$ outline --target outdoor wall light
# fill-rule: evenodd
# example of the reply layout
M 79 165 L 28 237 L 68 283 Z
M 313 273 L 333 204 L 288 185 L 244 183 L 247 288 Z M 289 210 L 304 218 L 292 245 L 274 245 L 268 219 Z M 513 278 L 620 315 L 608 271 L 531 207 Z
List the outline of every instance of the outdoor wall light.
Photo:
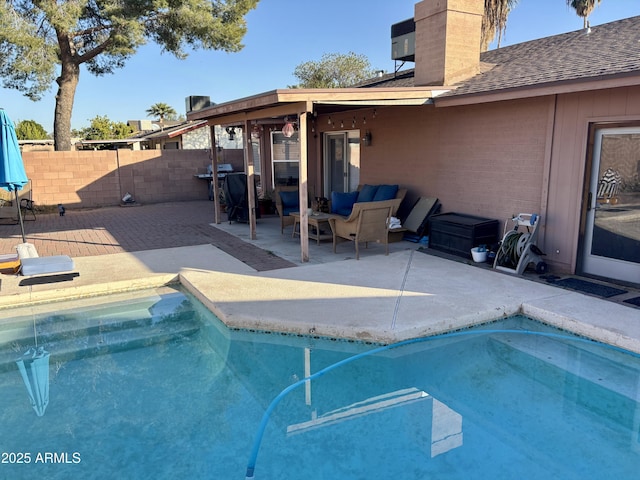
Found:
M 254 125 L 254 126 L 251 133 L 251 138 L 254 140 L 258 140 L 260 137 L 260 127 L 259 129 L 258 125 Z
M 371 146 L 372 144 L 372 136 L 370 132 L 368 131 L 366 131 L 362 139 L 364 146 Z
M 285 124 L 282 129 L 282 133 L 285 137 L 289 138 L 292 137 L 295 132 L 294 126 L 293 126 L 292 122 L 289 121 L 287 116 L 287 118 L 285 118 Z
M 235 140 L 235 127 L 226 127 L 226 129 L 225 129 L 229 137 L 230 142 L 231 141 Z

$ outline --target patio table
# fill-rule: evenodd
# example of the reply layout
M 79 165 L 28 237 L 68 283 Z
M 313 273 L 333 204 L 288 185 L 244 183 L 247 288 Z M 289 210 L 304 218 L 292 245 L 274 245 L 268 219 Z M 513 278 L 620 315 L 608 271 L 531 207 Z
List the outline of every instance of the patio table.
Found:
M 309 234 L 309 238 L 316 240 L 317 244 L 319 244 L 321 240 L 331 240 L 333 237 L 329 223 L 329 219 L 332 215 L 320 212 L 315 212 L 308 216 Z M 300 234 L 299 230 L 300 220 L 300 212 L 294 212 L 290 214 L 294 220 L 292 235 L 292 238 Z

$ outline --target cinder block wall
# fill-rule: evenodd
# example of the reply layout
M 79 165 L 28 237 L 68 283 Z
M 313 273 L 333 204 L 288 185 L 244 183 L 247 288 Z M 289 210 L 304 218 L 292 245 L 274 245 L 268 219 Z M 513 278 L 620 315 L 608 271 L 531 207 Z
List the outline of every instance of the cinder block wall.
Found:
M 138 203 L 151 203 L 208 199 L 208 186 L 207 181 L 196 178 L 196 174 L 206 172 L 207 166 L 211 161 L 209 150 L 112 150 L 108 151 L 36 152 L 23 152 L 26 173 L 32 182 L 33 198 L 37 205 L 54 205 L 61 203 L 69 208 L 87 208 L 117 205 L 128 191 Z

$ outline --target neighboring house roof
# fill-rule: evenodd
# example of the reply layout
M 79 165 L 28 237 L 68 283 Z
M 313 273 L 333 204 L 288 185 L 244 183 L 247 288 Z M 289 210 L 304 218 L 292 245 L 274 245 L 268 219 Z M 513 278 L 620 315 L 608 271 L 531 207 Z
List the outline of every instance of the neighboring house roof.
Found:
M 164 138 L 173 138 L 207 125 L 207 121 L 188 121 L 183 123 L 152 132 L 139 132 L 127 138 L 121 139 L 97 140 L 82 140 L 76 143 L 88 145 L 110 144 L 119 145 L 129 145 L 131 144 Z
M 151 139 L 168 138 L 173 138 L 179 136 L 207 125 L 207 121 L 188 121 L 176 126 L 167 127 L 162 130 L 153 132 L 154 133 L 148 133 L 144 136 L 147 140 Z
M 38 140 L 18 140 L 18 142 L 20 146 L 25 145 L 53 145 L 55 140 L 51 139 L 40 139 Z
M 495 93 L 508 90 L 538 87 L 565 82 L 603 80 L 631 75 L 640 73 L 640 15 L 590 28 L 544 38 L 484 52 L 480 55 L 481 73 L 456 85 L 454 89 L 442 94 L 439 98 L 474 94 Z M 358 87 L 369 88 L 414 86 L 413 77 L 415 70 L 411 69 L 362 82 Z
M 123 139 L 114 139 L 92 140 L 80 140 L 75 144 L 88 145 L 105 145 L 109 144 L 118 145 L 130 145 L 135 143 L 139 143 L 145 140 L 144 138 L 127 138 Z

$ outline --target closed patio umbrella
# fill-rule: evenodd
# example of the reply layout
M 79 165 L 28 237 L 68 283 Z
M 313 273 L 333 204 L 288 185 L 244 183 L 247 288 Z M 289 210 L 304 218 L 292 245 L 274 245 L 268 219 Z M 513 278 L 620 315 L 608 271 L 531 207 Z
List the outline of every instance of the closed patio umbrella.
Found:
M 49 360 L 50 354 L 42 347 L 31 347 L 25 353 L 16 363 L 20 371 L 23 380 L 27 389 L 31 404 L 38 416 L 43 416 L 49 401 Z
M 15 192 L 15 196 L 23 243 L 26 243 L 23 221 L 18 196 L 18 190 L 22 189 L 28 182 L 13 123 L 2 108 L 0 109 L 0 187 L 10 192 Z

